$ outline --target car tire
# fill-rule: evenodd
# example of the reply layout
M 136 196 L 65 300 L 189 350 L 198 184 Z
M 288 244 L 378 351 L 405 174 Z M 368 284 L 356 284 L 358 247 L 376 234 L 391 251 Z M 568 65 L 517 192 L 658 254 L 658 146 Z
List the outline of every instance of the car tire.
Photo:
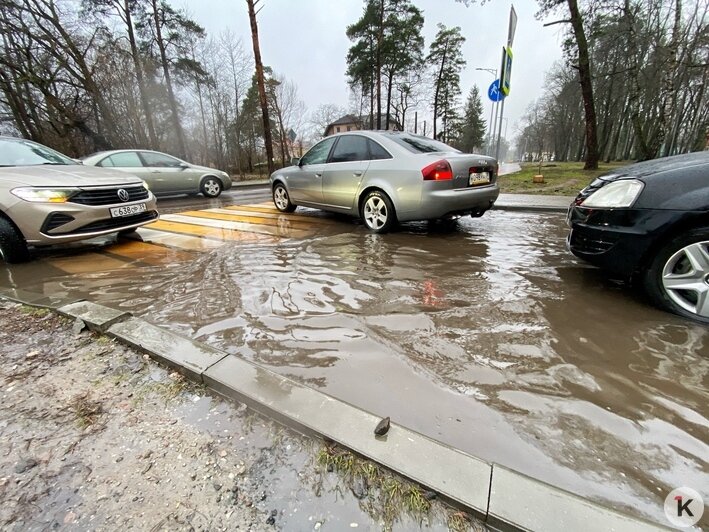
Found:
M 30 257 L 28 248 L 24 238 L 16 227 L 7 219 L 0 217 L 0 259 L 7 263 L 19 263 L 28 261 Z
M 649 267 L 644 274 L 644 289 L 653 302 L 659 307 L 684 317 L 709 324 L 709 226 L 691 230 L 667 242 L 655 255 Z
M 294 211 L 297 206 L 291 202 L 288 192 L 284 185 L 281 183 L 277 183 L 273 188 L 272 195 L 274 204 L 279 211 L 286 213 L 290 213 Z
M 367 194 L 361 204 L 360 211 L 360 216 L 365 226 L 371 231 L 375 233 L 385 233 L 395 226 L 397 222 L 394 207 L 389 197 L 381 191 L 377 190 L 373 190 Z
M 203 195 L 208 198 L 215 198 L 219 197 L 223 189 L 223 186 L 221 182 L 218 178 L 211 176 L 207 176 L 202 182 L 200 186 L 200 190 Z

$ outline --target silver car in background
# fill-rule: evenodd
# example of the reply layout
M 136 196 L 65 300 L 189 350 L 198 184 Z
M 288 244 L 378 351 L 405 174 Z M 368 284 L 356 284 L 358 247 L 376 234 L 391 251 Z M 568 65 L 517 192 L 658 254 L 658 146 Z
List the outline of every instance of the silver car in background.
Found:
M 211 168 L 195 165 L 164 153 L 148 150 L 114 150 L 93 154 L 83 159 L 84 164 L 89 165 L 120 170 L 142 178 L 156 196 L 182 194 L 190 194 L 195 195 L 200 193 L 209 198 L 217 198 L 223 190 L 231 189 L 232 181 L 229 175 L 225 172 Z
M 499 194 L 496 159 L 480 155 L 465 154 L 443 143 L 429 138 L 401 132 L 379 131 L 357 131 L 327 137 L 314 146 L 299 160 L 294 159 L 294 165 L 274 172 L 270 177 L 274 203 L 281 212 L 292 212 L 298 205 L 359 216 L 369 230 L 380 233 L 389 230 L 398 222 L 420 220 L 447 219 L 464 215 L 479 216 L 492 207 Z
M 155 198 L 139 178 L 114 170 L 87 167 L 43 145 L 19 138 L 0 137 L 0 258 L 9 264 L 29 260 L 29 246 L 43 246 L 80 240 L 113 233 L 126 233 L 158 219 Z

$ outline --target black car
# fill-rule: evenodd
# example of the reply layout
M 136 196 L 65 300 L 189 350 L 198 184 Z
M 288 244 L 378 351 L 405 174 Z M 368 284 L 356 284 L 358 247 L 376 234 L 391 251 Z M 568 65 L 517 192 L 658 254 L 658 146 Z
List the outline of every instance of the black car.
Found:
M 709 324 L 709 151 L 647 161 L 620 168 L 598 178 L 580 192 L 568 211 L 568 221 L 571 228 L 567 244 L 573 254 L 615 275 L 642 285 L 652 300 L 663 309 Z

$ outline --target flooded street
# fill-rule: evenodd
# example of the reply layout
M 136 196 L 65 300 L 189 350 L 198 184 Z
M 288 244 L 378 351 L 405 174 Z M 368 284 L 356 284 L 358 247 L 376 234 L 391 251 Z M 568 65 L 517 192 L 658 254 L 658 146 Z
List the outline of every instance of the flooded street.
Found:
M 565 249 L 566 226 L 563 215 L 491 211 L 481 218 L 464 218 L 454 225 L 411 223 L 388 235 L 372 235 L 351 219 L 300 209 L 294 215 L 280 215 L 255 192 L 246 194 L 249 205 L 169 199 L 159 222 L 139 231 L 137 239 L 106 240 L 40 253 L 34 262 L 0 269 L 0 284 L 60 296 L 73 296 L 129 311 L 148 320 L 250 360 L 462 450 L 628 512 L 665 523 L 662 502 L 669 491 L 682 485 L 704 490 L 709 483 L 709 329 L 650 307 L 639 295 L 575 260 Z

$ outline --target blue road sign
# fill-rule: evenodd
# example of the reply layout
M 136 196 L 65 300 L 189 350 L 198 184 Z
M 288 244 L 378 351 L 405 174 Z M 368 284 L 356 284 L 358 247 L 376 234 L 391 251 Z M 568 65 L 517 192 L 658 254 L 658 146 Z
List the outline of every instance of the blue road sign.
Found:
M 496 79 L 490 86 L 488 90 L 488 96 L 491 101 L 496 102 L 503 100 L 505 96 L 500 89 L 500 79 Z

